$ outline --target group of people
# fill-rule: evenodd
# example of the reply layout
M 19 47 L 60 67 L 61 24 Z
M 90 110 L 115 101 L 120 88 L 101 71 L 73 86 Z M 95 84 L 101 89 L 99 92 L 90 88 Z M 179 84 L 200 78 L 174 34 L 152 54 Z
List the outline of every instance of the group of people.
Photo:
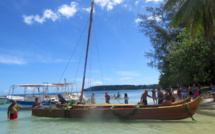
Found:
M 105 94 L 105 103 L 110 104 L 110 96 L 106 91 Z M 129 97 L 128 96 L 126 92 L 124 95 L 124 103 L 127 104 L 128 104 Z M 121 98 L 121 96 L 119 92 L 118 91 L 117 97 L 114 99 Z
M 157 91 L 154 88 L 152 91 L 152 96 L 148 95 L 148 90 L 144 90 L 146 91 L 141 95 L 141 102 L 138 102 L 144 104 L 144 105 L 148 105 L 147 101 L 147 97 L 148 97 L 152 98 L 155 104 L 159 104 L 170 105 L 175 101 L 175 98 L 171 91 L 172 90 L 167 89 L 165 93 L 165 94 L 162 92 L 160 88 L 158 88 Z M 109 92 L 105 92 L 105 103 L 110 104 L 110 102 L 111 96 L 107 93 Z M 95 98 L 95 94 L 93 91 L 91 98 L 91 102 L 92 104 L 96 104 Z M 128 102 L 129 98 L 127 93 L 125 93 L 124 96 L 124 103 L 127 104 L 128 104 Z M 156 96 L 156 92 L 157 92 L 157 94 Z M 119 92 L 118 93 L 119 95 Z
M 165 94 L 162 92 L 160 88 L 158 88 L 157 91 L 154 88 L 152 91 L 152 96 L 148 95 L 148 90 L 144 90 L 146 91 L 142 94 L 141 98 L 141 102 L 139 102 L 145 105 L 148 105 L 147 101 L 147 97 L 148 97 L 152 98 L 155 104 L 159 104 L 170 105 L 175 101 L 175 97 L 174 96 L 170 90 L 166 90 Z M 107 93 L 109 92 L 105 92 L 105 103 L 110 104 L 110 102 L 111 96 Z M 91 98 L 91 102 L 92 104 L 96 104 L 95 94 L 93 91 Z M 128 102 L 129 98 L 127 93 L 125 93 L 124 96 L 124 103 L 127 104 L 128 104 Z M 118 94 L 120 94 L 119 91 Z M 156 92 L 157 92 L 157 94 L 156 96 Z
M 145 105 L 148 105 L 147 98 L 148 97 L 152 98 L 155 105 L 156 104 L 171 105 L 173 101 L 174 103 L 175 99 L 175 98 L 173 94 L 170 89 L 166 89 L 165 92 L 165 94 L 164 94 L 159 87 L 157 90 L 157 91 L 155 89 L 154 87 L 152 90 L 152 96 L 148 95 L 148 90 L 144 90 L 146 91 L 142 94 L 141 98 L 141 102 L 139 102 Z M 157 98 L 156 96 L 156 92 L 157 92 Z
M 182 86 L 177 88 L 177 93 L 179 100 L 184 100 L 189 96 L 194 98 L 192 99 L 194 99 L 201 95 L 201 92 L 200 87 L 193 85 L 194 86 L 190 86 L 188 87 Z
M 105 103 L 110 104 L 110 102 L 111 96 L 107 93 L 109 92 L 105 92 Z M 93 92 L 91 98 L 91 102 L 92 104 L 96 104 L 95 93 L 96 92 Z M 125 104 L 129 104 L 128 103 L 129 98 L 126 92 L 124 95 L 124 100 Z M 121 96 L 119 92 L 118 92 L 117 96 L 113 97 L 116 98 L 114 99 L 121 98 Z

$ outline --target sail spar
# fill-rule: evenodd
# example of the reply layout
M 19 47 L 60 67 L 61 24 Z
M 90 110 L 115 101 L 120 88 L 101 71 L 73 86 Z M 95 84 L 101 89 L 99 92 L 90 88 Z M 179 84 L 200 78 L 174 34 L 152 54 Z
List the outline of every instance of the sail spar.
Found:
M 86 70 L 87 66 L 88 54 L 90 42 L 91 30 L 92 23 L 93 17 L 93 11 L 94 5 L 94 1 L 92 1 L 91 5 L 90 18 L 90 22 L 88 31 L 87 46 L 85 59 L 84 70 L 83 78 L 82 83 L 81 94 L 80 99 L 80 103 L 82 103 L 83 98 L 83 94 L 85 83 Z

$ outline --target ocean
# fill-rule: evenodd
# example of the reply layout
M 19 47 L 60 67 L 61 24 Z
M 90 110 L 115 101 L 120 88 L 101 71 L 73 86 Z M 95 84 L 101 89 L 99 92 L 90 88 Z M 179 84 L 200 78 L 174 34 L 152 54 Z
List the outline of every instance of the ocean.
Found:
M 199 108 L 194 116 L 195 122 L 190 118 L 182 120 L 167 121 L 151 120 L 135 120 L 131 121 L 127 120 L 95 120 L 75 119 L 55 118 L 37 117 L 31 116 L 31 110 L 19 110 L 19 116 L 17 120 L 7 120 L 7 110 L 9 103 L 4 105 L 0 105 L 0 134 L 40 134 L 63 134 L 67 133 L 76 134 L 116 134 L 120 133 L 127 134 L 141 133 L 150 134 L 180 134 L 184 133 L 189 134 L 196 134 L 205 133 L 210 134 L 214 133 L 215 119 L 215 110 L 207 109 L 203 108 L 200 104 Z M 117 91 L 107 91 L 111 96 L 120 92 L 123 98 L 125 92 L 129 97 L 129 103 L 133 103 L 136 104 L 140 99 L 141 95 L 145 90 L 121 90 Z M 96 103 L 104 103 L 105 101 L 104 97 L 105 91 L 95 91 Z M 124 99 L 118 100 L 112 99 L 109 101 L 113 104 L 117 104 L 124 103 Z M 89 99 L 92 93 L 92 92 L 87 91 L 85 93 Z M 152 98 L 148 98 L 148 103 L 153 104 Z

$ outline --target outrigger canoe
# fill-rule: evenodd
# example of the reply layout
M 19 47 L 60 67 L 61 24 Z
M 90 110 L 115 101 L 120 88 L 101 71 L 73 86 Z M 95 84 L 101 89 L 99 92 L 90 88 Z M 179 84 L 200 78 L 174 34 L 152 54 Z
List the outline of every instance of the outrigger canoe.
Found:
M 169 106 L 147 106 L 135 104 L 82 104 L 78 104 L 70 106 L 67 106 L 63 108 L 56 108 L 52 109 L 44 108 L 38 108 L 32 109 L 32 114 L 33 116 L 44 117 L 65 118 L 69 118 L 94 119 L 119 119 L 138 120 L 142 120 L 146 119 L 153 120 L 175 120 L 184 119 L 190 117 L 195 113 L 198 106 L 200 102 L 200 98 L 199 98 L 192 101 L 182 104 L 178 104 Z M 90 18 L 90 22 L 88 32 L 88 36 L 86 53 L 84 67 L 84 72 L 81 91 L 80 102 L 81 103 L 82 103 L 84 90 L 85 80 L 87 65 L 88 53 L 90 41 L 90 36 L 92 23 L 93 17 L 92 19 L 94 3 L 93 1 L 91 5 Z
M 192 101 L 182 104 L 167 106 L 149 107 L 145 107 L 140 105 L 122 104 L 83 104 L 75 105 L 71 107 L 63 108 L 56 108 L 52 109 L 44 108 L 38 108 L 32 109 L 32 114 L 33 116 L 44 117 L 65 118 L 71 118 L 92 119 L 117 119 L 138 120 L 177 120 L 184 119 L 190 117 L 192 117 L 196 111 L 198 106 L 200 102 L 200 97 Z

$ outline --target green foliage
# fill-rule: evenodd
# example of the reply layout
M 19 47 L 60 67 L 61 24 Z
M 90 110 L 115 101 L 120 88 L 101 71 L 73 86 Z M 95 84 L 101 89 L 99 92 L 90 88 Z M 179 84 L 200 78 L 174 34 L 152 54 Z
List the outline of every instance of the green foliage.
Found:
M 200 35 L 200 32 L 191 44 L 188 40 L 190 37 L 190 33 L 186 32 L 185 28 L 179 35 L 178 38 L 178 42 L 174 43 L 175 44 L 170 44 L 169 48 L 169 54 L 167 58 L 169 63 L 168 66 L 168 70 L 163 70 L 163 73 L 160 77 L 160 84 L 166 86 L 170 84 L 174 86 L 182 85 L 186 85 L 187 86 L 192 84 L 193 83 L 205 83 L 214 82 L 215 78 L 214 73 L 215 75 L 215 59 L 214 61 L 215 51 L 214 44 L 210 44 L 206 43 L 201 33 Z
M 190 32 L 192 36 L 189 36 L 193 39 L 199 34 L 197 33 L 204 31 L 204 37 L 207 42 L 213 42 L 215 21 L 215 4 L 214 0 L 167 0 L 167 1 L 164 7 L 164 11 L 167 11 L 172 10 L 177 8 L 177 11 L 171 22 L 171 26 L 173 27 L 177 27 L 181 24 L 185 23 L 186 25 L 186 30 Z
M 70 101 L 69 106 L 73 106 L 73 105 L 77 104 L 77 101 L 75 100 L 71 100 L 71 103 Z
M 146 53 L 146 57 L 151 59 L 150 66 L 155 67 L 161 72 L 159 84 L 163 87 L 184 85 L 186 86 L 190 85 L 194 83 L 208 83 L 215 82 L 215 59 L 214 61 L 215 53 L 215 42 L 211 41 L 211 36 L 213 37 L 214 30 L 215 12 L 214 14 L 215 3 L 211 0 L 167 0 L 166 4 L 163 9 L 163 5 L 159 8 L 151 8 L 153 7 L 146 8 L 150 15 L 139 15 L 139 18 L 142 20 L 139 25 L 141 27 L 140 31 L 150 38 L 151 44 L 154 50 L 150 50 L 150 51 Z M 192 41 L 189 40 L 192 38 Z
M 150 51 L 146 53 L 145 56 L 151 60 L 151 62 L 147 64 L 152 67 L 156 67 L 158 70 L 162 71 L 165 67 L 167 63 L 166 62 L 166 57 L 168 54 L 169 50 L 169 45 L 170 43 L 175 41 L 177 36 L 180 31 L 180 28 L 172 29 L 170 29 L 170 25 L 169 25 L 175 13 L 175 11 L 174 10 L 170 11 L 164 13 L 162 9 L 163 7 L 162 3 L 159 8 L 155 8 L 149 7 L 146 8 L 149 13 L 150 14 L 144 15 L 139 15 L 139 17 L 141 20 L 140 24 L 139 22 L 139 27 L 141 27 L 140 31 L 150 38 L 150 41 L 152 46 L 154 50 L 148 50 Z

